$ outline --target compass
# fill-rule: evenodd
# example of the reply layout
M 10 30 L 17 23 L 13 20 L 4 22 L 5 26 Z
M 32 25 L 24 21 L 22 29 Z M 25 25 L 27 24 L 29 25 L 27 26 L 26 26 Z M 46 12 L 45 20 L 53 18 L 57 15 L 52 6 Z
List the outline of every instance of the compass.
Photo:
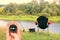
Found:
M 17 32 L 17 26 L 13 24 L 11 26 L 10 24 L 9 31 L 15 33 Z

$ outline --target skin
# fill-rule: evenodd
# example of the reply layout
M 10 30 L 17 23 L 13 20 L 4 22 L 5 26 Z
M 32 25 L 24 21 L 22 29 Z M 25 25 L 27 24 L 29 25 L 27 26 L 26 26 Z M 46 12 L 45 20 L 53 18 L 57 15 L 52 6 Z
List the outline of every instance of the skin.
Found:
M 21 32 L 19 30 L 18 22 L 14 21 L 11 21 L 7 23 L 6 32 L 6 40 L 22 40 L 21 37 Z M 17 33 L 15 33 L 9 32 L 9 28 L 11 24 L 15 24 L 17 27 L 18 28 Z

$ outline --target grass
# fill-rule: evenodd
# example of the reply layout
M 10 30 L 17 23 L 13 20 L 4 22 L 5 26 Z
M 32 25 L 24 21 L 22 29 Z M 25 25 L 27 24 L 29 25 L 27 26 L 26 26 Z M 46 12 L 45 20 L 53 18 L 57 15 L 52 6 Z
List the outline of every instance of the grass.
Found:
M 30 15 L 18 15 L 20 16 L 16 15 L 9 16 L 7 15 L 0 15 L 0 20 L 16 20 L 21 21 L 19 20 L 24 21 L 37 21 L 35 20 L 39 17 L 38 16 Z M 60 22 L 60 16 L 51 16 L 47 18 L 50 20 L 48 21 L 55 22 Z
M 52 16 L 48 17 L 49 19 L 49 21 L 56 22 L 56 23 L 60 23 L 60 16 Z
M 22 34 L 22 40 L 60 40 L 60 34 L 50 34 L 50 36 L 46 35 L 48 34 L 46 33 L 37 34 L 37 32 L 32 33 L 28 32 L 21 32 Z M 2 28 L 0 28 L 0 40 L 6 40 L 6 31 L 5 33 L 6 30 Z
M 18 20 L 29 21 L 35 21 L 37 17 L 38 16 L 26 15 L 22 15 L 16 16 L 14 15 L 10 16 L 4 15 L 0 15 L 0 19 L 3 20 Z

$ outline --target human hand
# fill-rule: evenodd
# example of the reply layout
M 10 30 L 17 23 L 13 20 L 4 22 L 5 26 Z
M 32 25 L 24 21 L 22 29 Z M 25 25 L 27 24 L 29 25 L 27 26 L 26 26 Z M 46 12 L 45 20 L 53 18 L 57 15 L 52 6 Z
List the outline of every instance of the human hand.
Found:
M 15 33 L 10 33 L 10 34 L 12 38 L 12 40 L 20 40 L 18 35 Z
M 18 22 L 12 21 L 10 22 L 8 22 L 6 29 L 6 40 L 21 40 L 21 33 L 19 29 Z M 9 32 L 9 29 L 10 25 L 11 25 L 14 24 L 16 25 L 18 30 L 17 31 L 16 33 Z

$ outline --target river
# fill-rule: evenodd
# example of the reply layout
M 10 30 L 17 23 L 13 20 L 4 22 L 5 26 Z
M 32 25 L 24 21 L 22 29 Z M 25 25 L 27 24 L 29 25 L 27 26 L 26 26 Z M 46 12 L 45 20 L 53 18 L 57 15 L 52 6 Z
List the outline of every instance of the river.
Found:
M 37 24 L 36 26 L 34 22 L 21 21 L 17 21 L 19 25 L 19 28 L 20 26 L 21 30 L 26 29 L 24 30 L 29 30 L 31 28 L 35 28 L 37 31 Z M 49 25 L 49 29 L 51 32 L 60 34 L 60 23 L 53 23 Z M 0 27 L 6 27 L 8 22 L 9 21 L 1 20 L 0 21 Z M 46 30 L 47 30 L 47 29 L 46 28 Z

